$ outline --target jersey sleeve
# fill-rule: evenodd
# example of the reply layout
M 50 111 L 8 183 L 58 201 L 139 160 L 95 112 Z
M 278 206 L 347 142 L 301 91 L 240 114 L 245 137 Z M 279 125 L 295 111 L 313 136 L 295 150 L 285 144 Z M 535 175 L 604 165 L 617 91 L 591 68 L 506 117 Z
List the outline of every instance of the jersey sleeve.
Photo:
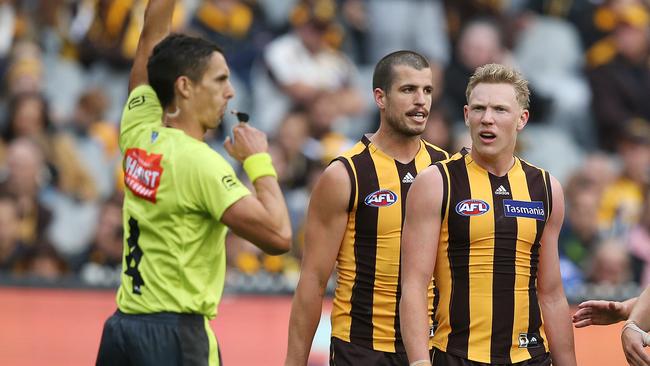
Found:
M 217 220 L 220 220 L 224 212 L 233 204 L 242 198 L 251 194 L 248 188 L 239 180 L 230 164 L 216 152 L 206 147 L 206 151 L 201 152 L 193 161 L 197 164 L 194 168 L 193 181 L 186 184 L 192 184 L 195 188 L 191 190 L 190 198 L 196 206 L 207 212 Z
M 143 131 L 147 130 L 147 127 L 156 127 L 161 125 L 161 121 L 163 110 L 155 91 L 148 85 L 141 85 L 132 90 L 124 107 L 120 128 L 119 144 L 122 152 L 130 145 L 134 145 L 138 135 Z

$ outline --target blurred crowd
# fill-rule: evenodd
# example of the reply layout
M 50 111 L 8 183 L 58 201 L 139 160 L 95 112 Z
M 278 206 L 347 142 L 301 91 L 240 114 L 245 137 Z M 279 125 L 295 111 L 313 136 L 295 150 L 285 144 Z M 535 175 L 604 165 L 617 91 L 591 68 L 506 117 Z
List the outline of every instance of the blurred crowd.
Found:
M 378 114 L 372 98 L 371 79 L 374 64 L 386 53 L 407 48 L 426 55 L 433 64 L 436 92 L 424 138 L 452 153 L 469 144 L 462 116 L 467 78 L 480 65 L 496 62 L 515 66 L 532 82 L 531 121 L 519 138 L 518 155 L 547 169 L 563 183 L 567 205 L 566 220 L 560 239 L 562 273 L 568 295 L 585 284 L 650 285 L 650 70 L 650 1 L 644 0 L 184 0 L 176 3 L 174 30 L 204 37 L 221 45 L 229 63 L 237 94 L 229 108 L 250 112 L 252 124 L 269 134 L 270 148 L 289 207 L 295 236 L 294 250 L 288 255 L 270 258 L 234 234 L 228 237 L 229 284 L 244 285 L 257 281 L 271 288 L 282 282 L 290 289 L 299 271 L 304 216 L 312 184 L 329 161 L 378 125 Z M 119 121 L 127 90 L 128 70 L 137 45 L 146 0 L 0 0 L 0 259 L 0 278 L 36 278 L 50 282 L 73 278 L 90 285 L 113 286 L 119 282 L 122 249 L 121 201 L 123 194 L 120 153 L 117 144 Z M 218 130 L 208 133 L 207 142 L 226 157 L 221 144 L 236 120 L 228 115 Z

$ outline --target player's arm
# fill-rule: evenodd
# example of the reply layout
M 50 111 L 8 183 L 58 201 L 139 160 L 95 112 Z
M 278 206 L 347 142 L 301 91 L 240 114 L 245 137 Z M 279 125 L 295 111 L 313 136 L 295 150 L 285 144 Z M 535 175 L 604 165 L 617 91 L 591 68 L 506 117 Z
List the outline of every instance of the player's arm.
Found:
M 143 28 L 139 40 L 129 80 L 129 93 L 139 85 L 148 83 L 147 65 L 148 59 L 154 47 L 157 44 L 170 33 L 172 18 L 175 2 L 174 0 L 149 0 L 145 11 Z
M 416 178 L 410 189 L 406 202 L 406 211 L 405 220 L 402 232 L 401 253 L 401 269 L 402 270 L 400 312 L 401 331 L 409 362 L 424 360 L 429 360 L 429 331 L 427 295 L 434 271 L 441 223 L 441 208 L 443 196 L 443 186 L 442 177 L 437 166 L 431 166 L 421 172 Z
M 276 177 L 271 175 L 266 175 L 252 180 L 255 190 L 255 196 L 248 195 L 238 200 L 227 209 L 221 217 L 221 221 L 239 236 L 251 242 L 268 254 L 281 254 L 287 252 L 291 245 L 291 225 L 285 200 Z M 259 130 L 245 123 L 241 123 L 233 129 L 234 143 L 228 137 L 224 146 L 229 154 L 240 162 L 244 162 L 244 168 L 248 167 L 245 161 L 255 155 L 267 152 L 268 146 L 266 135 Z M 272 170 L 270 159 L 254 169 Z M 252 170 L 246 170 L 251 178 Z
M 575 327 L 580 328 L 592 325 L 607 325 L 616 323 L 628 319 L 632 310 L 637 302 L 637 296 L 622 302 L 601 300 L 590 300 L 580 303 L 577 310 L 572 319 Z
M 637 330 L 631 329 L 629 325 L 623 331 L 621 336 L 624 353 L 629 364 L 635 366 L 639 366 L 650 365 L 650 357 L 644 350 L 644 335 Z M 630 314 L 628 321 L 643 331 L 650 331 L 650 287 L 647 287 L 638 298 Z
M 347 223 L 349 198 L 351 193 L 351 183 L 346 170 L 341 162 L 335 161 L 323 172 L 312 193 L 309 205 L 306 224 L 305 242 L 299 282 L 295 292 L 291 311 L 287 352 L 286 366 L 306 366 L 312 342 L 321 314 L 323 297 L 339 251 Z
M 547 222 L 541 238 L 537 290 L 544 322 L 545 331 L 548 338 L 553 364 L 557 366 L 575 366 L 576 362 L 573 335 L 570 318 L 569 308 L 562 284 L 559 264 L 558 239 L 564 216 L 564 200 L 562 188 L 555 178 L 551 176 L 552 202 L 553 210 Z

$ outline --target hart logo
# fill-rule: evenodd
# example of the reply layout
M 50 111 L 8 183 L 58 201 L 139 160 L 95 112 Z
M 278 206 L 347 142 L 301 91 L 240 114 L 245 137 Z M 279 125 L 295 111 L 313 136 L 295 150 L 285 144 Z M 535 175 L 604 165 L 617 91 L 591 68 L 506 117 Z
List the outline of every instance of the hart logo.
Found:
M 372 193 L 367 196 L 364 201 L 366 205 L 374 207 L 386 207 L 391 205 L 398 201 L 397 195 L 393 192 L 389 190 L 379 190 Z
M 463 216 L 476 216 L 481 215 L 489 211 L 490 207 L 485 201 L 472 199 L 468 199 L 460 202 L 457 204 L 455 209 L 457 213 Z
M 162 155 L 158 154 L 148 154 L 145 150 L 134 148 L 126 150 L 123 167 L 124 171 L 124 181 L 126 186 L 130 189 L 132 193 L 139 197 L 154 203 L 156 202 L 156 194 L 160 184 L 160 180 L 163 170 L 161 166 Z

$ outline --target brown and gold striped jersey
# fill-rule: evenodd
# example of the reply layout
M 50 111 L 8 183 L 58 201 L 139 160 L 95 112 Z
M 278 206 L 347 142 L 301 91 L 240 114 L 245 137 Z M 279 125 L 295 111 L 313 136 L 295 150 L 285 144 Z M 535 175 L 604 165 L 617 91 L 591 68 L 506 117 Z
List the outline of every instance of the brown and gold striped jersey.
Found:
M 384 352 L 404 352 L 400 331 L 398 308 L 400 293 L 400 251 L 401 231 L 404 219 L 406 195 L 417 173 L 435 162 L 449 158 L 446 152 L 422 140 L 420 150 L 411 162 L 404 164 L 386 155 L 364 136 L 354 147 L 336 159 L 344 164 L 351 180 L 351 191 L 347 226 L 337 259 L 337 283 L 332 313 L 332 336 L 351 343 Z M 433 324 L 434 295 L 432 282 L 429 292 L 431 324 Z
M 552 209 L 550 178 L 549 173 L 515 157 L 514 165 L 506 175 L 499 177 L 491 174 L 474 162 L 469 153 L 465 150 L 446 161 L 436 164 L 441 171 L 443 182 L 442 222 L 434 276 L 439 296 L 439 307 L 436 316 L 438 327 L 434 337 L 434 346 L 448 353 L 477 362 L 507 364 L 520 362 L 549 351 L 536 290 L 536 283 L 541 236 Z

